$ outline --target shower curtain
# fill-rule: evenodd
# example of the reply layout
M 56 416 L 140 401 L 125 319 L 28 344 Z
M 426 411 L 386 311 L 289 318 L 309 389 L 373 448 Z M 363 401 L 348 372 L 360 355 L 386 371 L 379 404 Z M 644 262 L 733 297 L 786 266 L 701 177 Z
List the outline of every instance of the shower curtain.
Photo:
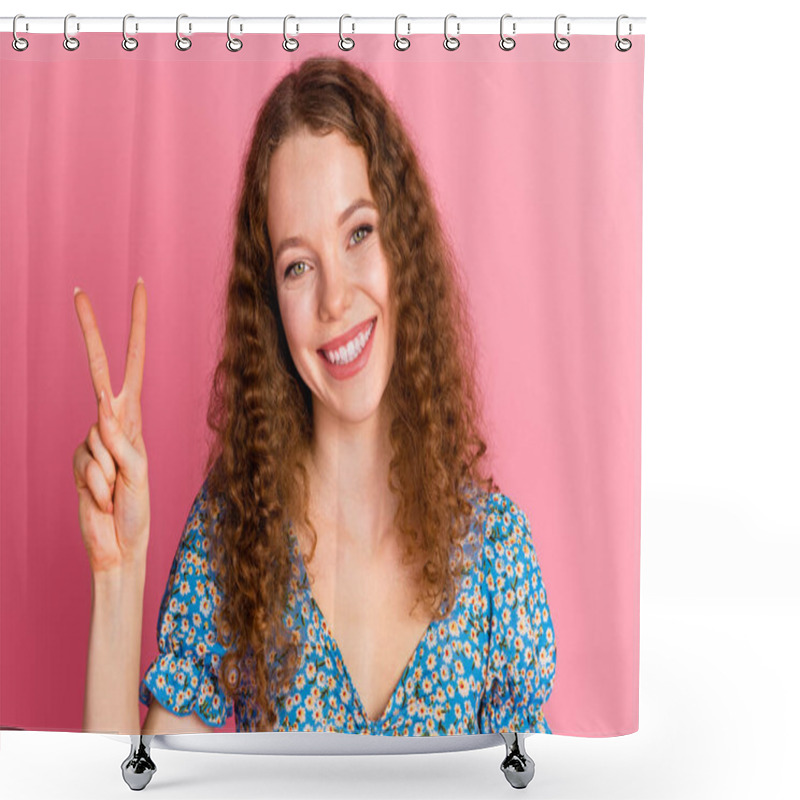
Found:
M 77 51 L 66 50 L 61 35 L 30 35 L 27 51 L 17 52 L 4 33 L 0 50 L 0 203 L 0 356 L 0 726 L 39 731 L 82 731 L 93 608 L 93 577 L 79 518 L 73 455 L 98 419 L 98 402 L 76 309 L 75 286 L 90 300 L 107 358 L 112 395 L 123 388 L 136 280 L 141 276 L 147 293 L 146 346 L 141 393 L 142 435 L 147 454 L 150 506 L 137 685 L 140 721 L 153 697 L 175 714 L 192 714 L 221 731 L 246 730 L 254 706 L 232 701 L 218 676 L 224 647 L 209 611 L 219 599 L 207 551 L 211 530 L 199 518 L 207 504 L 208 402 L 223 340 L 243 170 L 259 112 L 275 85 L 310 58 L 339 59 L 359 68 L 379 87 L 412 144 L 468 311 L 488 468 L 499 489 L 470 498 L 475 513 L 464 546 L 466 570 L 451 615 L 420 632 L 387 619 L 362 633 L 348 621 L 347 591 L 330 547 L 317 594 L 294 536 L 286 622 L 304 635 L 299 671 L 278 705 L 284 729 L 423 735 L 519 729 L 596 738 L 638 730 L 641 394 L 642 122 L 644 36 L 623 52 L 609 35 L 574 35 L 563 52 L 544 34 L 524 36 L 507 52 L 493 35 L 470 35 L 450 52 L 436 35 L 411 36 L 407 50 L 395 49 L 392 35 L 354 34 L 355 46 L 344 52 L 336 34 L 301 34 L 297 50 L 285 51 L 281 34 L 246 35 L 240 52 L 226 50 L 224 33 L 194 34 L 191 49 L 177 49 L 173 33 L 145 34 L 132 52 L 112 33 L 85 34 Z M 302 347 L 305 321 L 332 340 L 375 310 L 375 344 L 362 374 L 389 378 L 387 307 L 346 268 L 374 258 L 377 227 L 375 211 L 361 208 L 361 233 L 337 226 L 329 181 L 367 174 L 340 139 L 327 155 L 308 141 L 283 155 L 282 216 L 265 222 L 265 231 L 310 236 L 282 257 L 278 291 L 299 374 L 293 379 L 319 410 L 344 414 L 344 398 L 374 412 L 373 394 L 346 394 L 347 365 L 373 330 L 316 363 Z M 404 657 L 370 681 L 368 643 Z M 396 183 L 395 194 L 372 191 L 377 208 L 413 202 L 407 185 Z M 408 320 L 397 320 L 398 348 L 408 348 Z M 356 172 L 329 166 L 345 151 Z M 315 203 L 311 167 L 320 168 L 320 203 Z M 383 241 L 384 266 L 401 249 Z M 340 279 L 339 317 L 329 290 Z M 371 598 L 375 581 L 363 574 L 363 595 Z M 438 340 L 419 328 L 420 349 Z M 437 386 L 428 374 L 416 387 Z

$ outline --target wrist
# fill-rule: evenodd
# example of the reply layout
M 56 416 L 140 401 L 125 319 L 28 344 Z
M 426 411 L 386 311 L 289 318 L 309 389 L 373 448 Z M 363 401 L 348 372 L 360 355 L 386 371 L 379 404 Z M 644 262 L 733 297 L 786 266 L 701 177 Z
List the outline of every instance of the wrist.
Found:
M 149 539 L 149 529 L 140 539 L 135 547 L 125 551 L 122 556 L 119 566 L 120 569 L 129 571 L 134 570 L 143 569 L 146 563 L 147 554 Z
M 117 587 L 143 580 L 146 568 L 146 546 L 139 551 L 129 553 L 116 565 L 108 569 L 92 573 L 93 584 L 97 587 Z

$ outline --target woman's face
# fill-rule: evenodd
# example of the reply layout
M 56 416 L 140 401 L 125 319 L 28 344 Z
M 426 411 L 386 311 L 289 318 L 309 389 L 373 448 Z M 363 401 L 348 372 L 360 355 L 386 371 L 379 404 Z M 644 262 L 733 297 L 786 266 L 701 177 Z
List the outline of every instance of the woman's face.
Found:
M 389 379 L 394 357 L 395 331 L 393 304 L 389 295 L 389 267 L 378 236 L 378 212 L 368 184 L 366 155 L 360 147 L 351 145 L 339 130 L 320 137 L 304 129 L 283 141 L 270 158 L 267 223 L 272 249 L 279 307 L 289 349 L 298 372 L 312 393 L 316 418 L 321 406 L 338 418 L 353 422 L 364 420 L 378 409 Z

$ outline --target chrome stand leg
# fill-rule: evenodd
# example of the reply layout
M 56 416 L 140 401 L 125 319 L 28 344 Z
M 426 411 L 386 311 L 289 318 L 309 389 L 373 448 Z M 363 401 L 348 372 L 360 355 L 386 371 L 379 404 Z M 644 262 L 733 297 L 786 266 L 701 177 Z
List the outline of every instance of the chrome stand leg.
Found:
M 521 789 L 526 787 L 534 776 L 535 766 L 533 759 L 525 753 L 523 733 L 501 733 L 506 747 L 507 755 L 501 765 L 501 769 L 510 785 L 515 788 Z
M 129 755 L 121 765 L 123 778 L 132 790 L 143 790 L 148 784 L 157 768 L 150 757 L 150 744 L 154 735 L 147 735 L 131 734 L 131 750 Z

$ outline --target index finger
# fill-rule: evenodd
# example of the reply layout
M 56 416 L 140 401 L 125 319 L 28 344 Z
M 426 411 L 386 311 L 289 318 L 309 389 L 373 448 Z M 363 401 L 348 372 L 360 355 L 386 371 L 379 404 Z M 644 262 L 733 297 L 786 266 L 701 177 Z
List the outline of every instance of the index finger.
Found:
M 146 294 L 144 283 L 140 277 L 135 287 L 132 303 L 132 313 L 123 389 L 129 389 L 134 397 L 140 398 L 143 379 L 143 374 L 145 350 L 145 328 L 147 307 Z
M 101 390 L 105 390 L 110 400 L 113 396 L 110 387 L 110 378 L 107 359 L 91 304 L 85 292 L 77 290 L 74 297 L 74 303 L 84 337 L 89 363 L 90 373 L 96 396 L 99 400 Z

